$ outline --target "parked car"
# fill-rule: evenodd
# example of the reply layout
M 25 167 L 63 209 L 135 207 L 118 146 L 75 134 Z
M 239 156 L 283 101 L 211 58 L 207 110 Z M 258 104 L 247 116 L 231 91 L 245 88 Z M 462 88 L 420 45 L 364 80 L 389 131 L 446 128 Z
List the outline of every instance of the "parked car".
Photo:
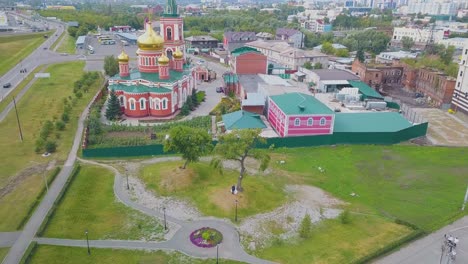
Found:
M 217 93 L 223 93 L 224 91 L 223 87 L 217 87 L 216 90 Z
M 3 86 L 3 88 L 10 88 L 11 87 L 11 83 L 5 83 Z

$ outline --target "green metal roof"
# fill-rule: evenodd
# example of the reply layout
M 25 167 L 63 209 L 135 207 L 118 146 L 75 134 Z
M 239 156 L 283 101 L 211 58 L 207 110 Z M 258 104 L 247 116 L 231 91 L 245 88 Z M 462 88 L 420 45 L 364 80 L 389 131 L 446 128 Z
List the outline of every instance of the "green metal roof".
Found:
M 227 73 L 229 74 L 225 74 L 223 75 L 224 81 L 224 83 L 228 84 L 233 83 L 237 83 L 239 80 L 238 75 L 234 73 Z
M 400 114 L 395 112 L 371 112 L 367 113 L 335 113 L 334 132 L 349 132 L 351 133 L 356 132 L 395 132 L 412 126 L 412 124 Z
M 242 110 L 237 111 L 228 114 L 222 115 L 222 119 L 227 130 L 238 129 L 247 129 L 262 128 L 266 128 L 266 126 L 258 114 Z
M 147 92 L 158 93 L 170 93 L 171 91 L 170 89 L 162 87 L 150 87 L 143 85 L 131 85 L 129 86 L 121 84 L 112 84 L 114 85 L 109 85 L 109 89 L 114 90 L 114 91 L 119 90 L 124 91 L 128 93 L 143 93 Z
M 365 97 L 369 97 L 381 99 L 385 99 L 379 93 L 365 83 L 361 81 L 348 80 L 348 83 L 352 86 L 359 89 L 359 90 Z
M 313 96 L 301 93 L 289 93 L 278 95 L 270 96 L 271 100 L 273 100 L 280 109 L 287 115 L 293 115 L 316 114 L 333 114 L 334 112 L 324 104 L 317 99 Z
M 133 80 L 142 79 L 147 80 L 152 82 L 171 83 L 181 79 L 183 76 L 189 74 L 188 71 L 179 72 L 177 71 L 170 70 L 170 78 L 168 79 L 160 79 L 159 77 L 159 73 L 148 73 L 140 72 L 136 69 L 135 69 L 131 71 L 129 76 L 123 77 L 122 77 L 118 74 L 117 74 L 110 79 L 119 80 Z
M 251 52 L 260 53 L 257 49 L 250 47 L 239 47 L 241 48 L 234 49 L 231 53 L 232 56 L 236 57 L 243 54 Z

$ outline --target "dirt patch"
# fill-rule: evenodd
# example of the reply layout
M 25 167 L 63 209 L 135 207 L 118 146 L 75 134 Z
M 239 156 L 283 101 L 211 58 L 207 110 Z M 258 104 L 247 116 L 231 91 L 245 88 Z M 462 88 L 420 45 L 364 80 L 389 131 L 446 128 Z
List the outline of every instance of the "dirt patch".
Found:
M 245 165 L 247 173 L 251 175 L 256 174 L 270 174 L 272 169 L 268 168 L 264 171 L 259 170 L 260 166 L 260 162 L 258 160 L 251 158 L 247 158 L 245 161 Z M 237 170 L 235 171 L 240 171 L 240 163 L 237 161 L 229 160 L 225 160 L 227 161 L 223 161 L 223 168 L 228 169 Z
M 184 189 L 190 186 L 195 176 L 195 172 L 190 168 L 182 169 L 177 167 L 167 171 L 161 172 L 162 176 L 160 183 L 160 188 L 168 192 L 176 191 L 179 190 Z
M 238 202 L 238 208 L 242 208 L 247 206 L 248 204 L 248 200 L 244 194 L 242 192 L 235 195 L 232 194 L 229 189 L 218 189 L 214 191 L 209 195 L 209 200 L 224 211 L 227 212 L 234 210 L 236 199 Z
M 294 201 L 286 204 L 268 213 L 260 214 L 250 217 L 243 221 L 239 228 L 241 233 L 241 238 L 244 245 L 248 245 L 250 250 L 254 250 L 268 246 L 275 237 L 279 237 L 283 240 L 297 235 L 300 223 L 306 214 L 310 216 L 313 223 L 318 222 L 324 219 L 336 218 L 342 211 L 339 207 L 345 203 L 333 197 L 322 190 L 313 186 L 299 185 L 288 185 L 285 190 L 294 197 Z

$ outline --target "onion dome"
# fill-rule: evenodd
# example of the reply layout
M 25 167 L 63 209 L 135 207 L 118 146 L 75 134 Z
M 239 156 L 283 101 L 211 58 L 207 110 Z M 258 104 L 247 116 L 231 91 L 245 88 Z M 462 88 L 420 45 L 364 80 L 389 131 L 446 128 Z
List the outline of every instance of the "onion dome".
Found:
M 121 54 L 117 57 L 118 61 L 121 62 L 128 62 L 129 60 L 129 56 L 122 50 Z
M 176 59 L 180 59 L 183 58 L 183 52 L 182 52 L 178 49 L 173 53 L 173 57 Z
M 169 58 L 165 55 L 164 54 L 162 55 L 158 58 L 158 63 L 161 65 L 167 65 L 169 62 Z
M 144 34 L 138 37 L 137 42 L 138 47 L 143 50 L 162 50 L 164 45 L 164 39 L 159 34 L 154 31 L 151 25 L 151 21 L 146 24 L 146 30 Z

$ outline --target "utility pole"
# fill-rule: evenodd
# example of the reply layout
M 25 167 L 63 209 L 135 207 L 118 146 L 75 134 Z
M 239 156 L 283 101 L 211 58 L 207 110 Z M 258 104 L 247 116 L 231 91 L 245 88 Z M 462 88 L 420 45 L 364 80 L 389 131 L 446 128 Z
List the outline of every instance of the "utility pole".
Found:
M 17 109 L 16 104 L 15 98 L 13 95 L 13 101 L 16 115 L 18 127 L 19 128 L 20 138 L 23 143 L 23 138 L 20 122 Z
M 465 194 L 464 201 L 462 207 L 462 211 L 464 211 L 466 203 L 468 199 L 468 186 Z

